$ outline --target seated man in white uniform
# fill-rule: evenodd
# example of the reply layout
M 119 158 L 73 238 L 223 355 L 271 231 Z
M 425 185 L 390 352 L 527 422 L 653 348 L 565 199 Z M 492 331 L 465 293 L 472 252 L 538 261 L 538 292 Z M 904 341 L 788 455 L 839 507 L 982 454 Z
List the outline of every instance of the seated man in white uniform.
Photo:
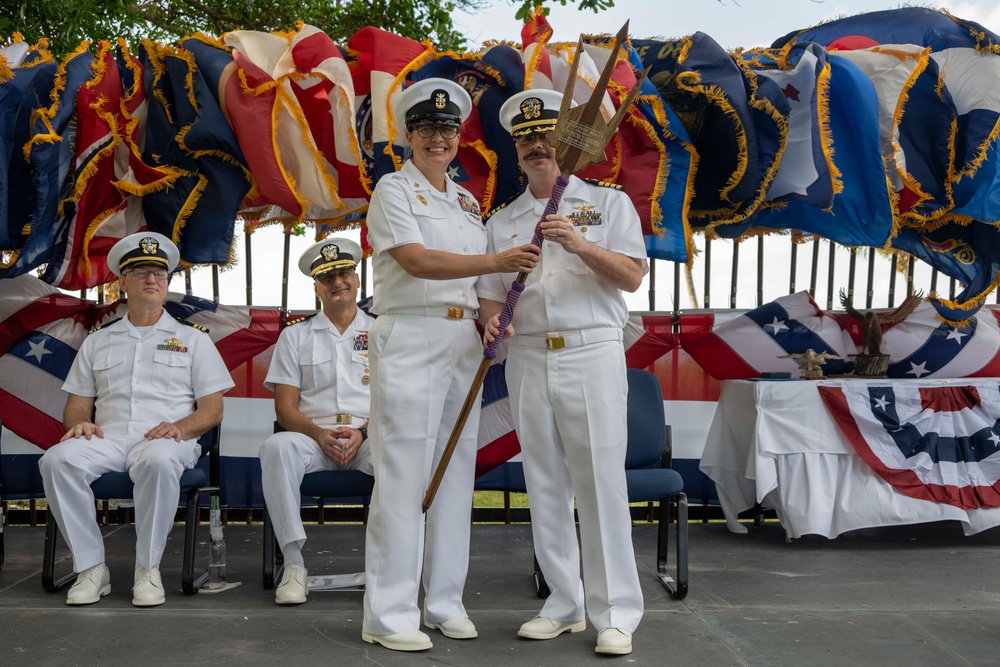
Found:
M 273 391 L 277 419 L 284 431 L 272 435 L 260 448 L 263 494 L 285 562 L 283 577 L 275 592 L 275 602 L 282 605 L 303 604 L 308 593 L 302 546 L 307 541 L 300 514 L 300 487 L 304 474 L 317 471 L 355 469 L 372 474 L 367 435 L 369 393 L 368 332 L 374 320 L 355 305 L 360 283 L 356 267 L 361 258 L 362 248 L 350 239 L 331 238 L 312 245 L 299 259 L 299 271 L 314 279 L 314 288 L 323 310 L 290 323 L 278 339 L 264 386 Z
M 639 218 L 629 198 L 615 186 L 602 187 L 571 176 L 557 211 L 542 223 L 543 246 L 539 266 L 528 278 L 511 322 L 515 330 L 508 352 L 506 375 L 515 430 L 520 439 L 536 555 L 551 591 L 538 617 L 521 625 L 518 636 L 542 640 L 585 630 L 584 608 L 598 631 L 597 653 L 620 655 L 631 652 L 631 634 L 642 617 L 643 603 L 633 551 L 624 465 L 627 441 L 627 386 L 622 331 L 629 315 L 621 290 L 636 291 L 647 267 Z M 500 109 L 500 121 L 513 136 L 520 164 L 528 179 L 529 189 L 488 217 L 488 252 L 497 252 L 533 234 L 560 171 L 547 136 L 555 127 L 562 96 L 551 90 L 533 90 L 515 94 Z M 495 335 L 498 314 L 514 275 L 487 275 L 479 282 L 480 316 L 486 324 L 488 340 Z M 583 582 L 580 577 L 580 554 L 574 521 L 574 498 L 578 510 L 583 559 Z
M 174 319 L 164 310 L 169 274 L 179 259 L 178 249 L 164 236 L 147 231 L 124 237 L 108 254 L 108 266 L 119 278 L 120 292 L 128 297 L 128 316 L 103 326 L 85 339 L 62 389 L 69 394 L 62 418 L 67 434 L 41 457 L 39 465 L 48 504 L 71 551 L 78 578 L 67 594 L 67 605 L 93 604 L 111 592 L 110 574 L 105 562 L 103 538 L 96 521 L 94 495 L 89 485 L 102 474 L 115 471 L 128 472 L 134 483 L 136 557 L 132 605 L 153 607 L 166 601 L 158 568 L 179 502 L 179 480 L 184 470 L 195 467 L 201 453 L 197 438 L 222 422 L 224 392 L 235 385 L 210 337 L 195 325 Z

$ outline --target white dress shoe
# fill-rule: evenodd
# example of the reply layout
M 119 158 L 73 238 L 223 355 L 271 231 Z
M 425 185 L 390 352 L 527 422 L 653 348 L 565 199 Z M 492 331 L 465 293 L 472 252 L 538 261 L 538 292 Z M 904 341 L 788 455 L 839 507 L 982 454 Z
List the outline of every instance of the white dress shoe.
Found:
M 308 594 L 307 583 L 307 571 L 304 566 L 297 564 L 286 564 L 281 581 L 275 592 L 275 602 L 280 605 L 293 605 L 305 603 Z
M 418 651 L 430 649 L 433 645 L 429 637 L 418 629 L 414 628 L 397 633 L 388 635 L 372 635 L 362 631 L 362 638 L 365 642 L 372 643 L 377 643 L 389 649 L 399 651 Z
M 445 636 L 454 639 L 470 639 L 478 637 L 478 633 L 474 624 L 471 620 L 466 617 L 456 617 L 440 623 L 433 623 L 425 621 L 425 625 L 427 628 L 440 630 Z
M 604 628 L 598 635 L 597 644 L 595 649 L 596 653 L 616 655 L 624 655 L 632 652 L 632 633 L 628 631 L 616 628 Z
M 572 622 L 560 622 L 544 617 L 539 616 L 532 619 L 521 626 L 518 632 L 519 637 L 542 640 L 554 638 L 565 632 L 576 633 L 586 630 L 586 623 L 584 620 Z
M 76 581 L 67 593 L 66 605 L 84 605 L 98 602 L 100 598 L 109 594 L 111 590 L 109 570 L 103 562 L 85 570 L 78 574 Z
M 138 607 L 156 606 L 165 603 L 165 596 L 160 575 L 159 568 L 148 569 L 137 566 L 135 573 L 132 604 Z

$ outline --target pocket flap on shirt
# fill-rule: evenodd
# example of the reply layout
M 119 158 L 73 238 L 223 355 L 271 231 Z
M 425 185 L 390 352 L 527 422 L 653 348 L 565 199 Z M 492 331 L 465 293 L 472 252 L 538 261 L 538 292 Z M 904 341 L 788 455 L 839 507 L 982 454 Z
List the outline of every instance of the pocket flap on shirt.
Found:
M 154 362 L 174 367 L 190 366 L 191 362 L 190 356 L 186 353 L 167 351 L 159 351 L 154 353 Z
M 104 371 L 123 363 L 125 359 L 123 355 L 113 355 L 95 360 L 93 367 L 95 371 Z

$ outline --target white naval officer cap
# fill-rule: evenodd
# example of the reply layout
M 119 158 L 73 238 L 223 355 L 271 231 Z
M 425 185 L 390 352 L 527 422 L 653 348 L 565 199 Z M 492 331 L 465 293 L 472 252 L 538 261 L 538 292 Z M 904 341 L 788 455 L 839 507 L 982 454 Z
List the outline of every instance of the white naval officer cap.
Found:
M 311 245 L 300 257 L 298 263 L 299 270 L 308 277 L 316 278 L 330 271 L 345 268 L 354 268 L 360 263 L 362 256 L 362 248 L 358 243 L 346 238 L 329 238 Z
M 122 276 L 123 272 L 130 267 L 142 264 L 160 264 L 169 272 L 175 268 L 179 260 L 179 251 L 176 245 L 167 237 L 158 233 L 146 231 L 129 235 L 118 241 L 109 252 L 107 258 L 108 267 L 116 276 Z
M 546 89 L 531 89 L 515 94 L 502 105 L 499 112 L 500 121 L 503 127 L 514 137 L 536 134 L 545 134 L 553 131 L 556 126 L 563 95 L 558 91 Z M 571 101 L 571 107 L 577 106 L 575 101 Z
M 398 136 L 405 142 L 404 131 L 415 126 L 429 124 L 459 126 L 470 115 L 472 108 L 472 100 L 465 88 L 453 81 L 441 78 L 429 78 L 411 83 L 404 91 L 393 98 L 392 105 Z

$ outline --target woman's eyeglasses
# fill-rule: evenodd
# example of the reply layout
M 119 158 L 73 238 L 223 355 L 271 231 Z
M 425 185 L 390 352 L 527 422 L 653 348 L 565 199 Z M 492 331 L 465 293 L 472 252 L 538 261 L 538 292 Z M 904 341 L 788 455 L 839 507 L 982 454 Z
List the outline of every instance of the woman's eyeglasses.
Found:
M 417 135 L 425 139 L 430 139 L 435 133 L 439 133 L 443 139 L 452 139 L 458 136 L 460 128 L 456 126 L 448 125 L 420 125 L 413 130 Z

